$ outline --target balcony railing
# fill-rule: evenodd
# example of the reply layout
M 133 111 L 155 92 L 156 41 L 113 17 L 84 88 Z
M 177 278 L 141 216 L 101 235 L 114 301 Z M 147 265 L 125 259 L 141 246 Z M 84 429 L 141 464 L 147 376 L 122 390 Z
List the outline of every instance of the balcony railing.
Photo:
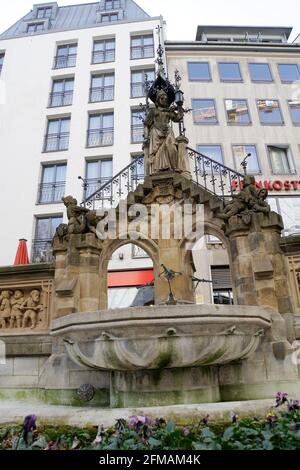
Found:
M 51 203 L 62 202 L 61 201 L 65 194 L 65 182 L 54 182 L 52 183 L 43 183 L 39 185 L 38 202 L 40 204 L 47 204 Z
M 113 145 L 114 135 L 114 129 L 112 128 L 109 128 L 105 129 L 98 129 L 88 130 L 87 135 L 87 147 L 109 146 Z
M 148 58 L 154 57 L 154 46 L 152 45 L 148 45 L 150 46 L 132 46 L 131 49 L 131 59 L 135 59 Z
M 54 57 L 54 61 L 53 68 L 56 69 L 64 68 L 75 67 L 76 65 L 77 54 L 68 54 L 70 55 L 60 56 L 56 56 Z
M 49 99 L 49 107 L 56 107 L 72 105 L 73 97 L 73 91 L 66 91 L 64 92 L 54 92 L 50 94 Z
M 115 49 L 107 49 L 109 50 L 101 51 L 93 51 L 92 58 L 92 63 L 95 64 L 103 63 L 107 62 L 111 62 L 115 61 Z
M 92 102 L 96 102 L 109 101 L 114 100 L 114 86 L 107 86 L 103 87 L 98 87 L 90 88 L 90 96 L 89 101 Z
M 50 134 L 45 136 L 44 147 L 44 152 L 50 152 L 57 151 L 68 150 L 69 142 L 69 133 L 63 133 L 59 134 Z
M 131 142 L 134 143 L 139 143 L 143 142 L 144 138 L 144 128 L 143 124 L 139 124 L 141 125 L 132 125 L 131 128 Z
M 90 195 L 97 191 L 104 185 L 109 181 L 110 181 L 111 177 L 103 177 L 99 178 L 91 178 L 86 180 L 86 187 L 85 198 L 89 198 Z M 110 199 L 110 195 L 106 195 L 106 199 Z
M 34 239 L 33 242 L 32 246 L 31 261 L 32 263 L 36 263 L 51 262 L 53 258 L 52 247 L 52 239 Z

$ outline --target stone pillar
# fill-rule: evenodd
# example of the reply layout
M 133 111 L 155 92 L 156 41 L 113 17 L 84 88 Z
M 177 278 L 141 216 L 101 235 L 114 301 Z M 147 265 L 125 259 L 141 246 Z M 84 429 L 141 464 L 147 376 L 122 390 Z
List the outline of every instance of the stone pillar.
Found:
M 250 224 L 239 216 L 230 217 L 225 234 L 229 237 L 232 262 L 232 273 L 235 303 L 242 305 L 260 305 L 266 307 L 270 307 L 283 315 L 287 326 L 288 337 L 291 341 L 294 337 L 293 318 L 293 308 L 287 280 L 288 276 L 285 257 L 280 247 L 280 235 L 283 228 L 281 217 L 275 211 L 268 214 L 258 213 L 252 213 Z
M 99 264 L 100 254 L 102 247 L 101 241 L 97 239 L 95 235 L 91 233 L 82 235 L 70 235 L 68 241 L 61 242 L 59 239 L 55 239 L 53 249 L 55 260 L 55 291 L 54 316 L 58 317 L 77 312 L 84 312 L 93 311 L 99 309 L 100 287 L 100 275 Z
M 184 135 L 180 135 L 176 139 L 178 146 L 178 168 L 181 172 L 182 176 L 183 176 L 188 179 L 191 179 L 191 175 L 189 169 L 188 159 L 187 154 L 187 147 L 189 140 Z

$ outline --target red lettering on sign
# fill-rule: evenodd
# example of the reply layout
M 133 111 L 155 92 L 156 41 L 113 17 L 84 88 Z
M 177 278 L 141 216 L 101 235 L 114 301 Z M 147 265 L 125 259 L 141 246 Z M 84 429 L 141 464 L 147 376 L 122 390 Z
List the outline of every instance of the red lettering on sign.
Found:
M 274 190 L 280 190 L 282 189 L 284 184 L 283 183 L 282 181 L 278 180 L 277 180 L 273 182 L 273 186 Z
M 264 185 L 265 189 L 270 190 L 272 191 L 273 189 L 272 181 L 264 181 Z
M 299 186 L 299 181 L 291 181 L 291 183 L 293 186 L 294 190 L 297 190 Z
M 291 185 L 290 181 L 286 180 L 285 182 L 284 180 L 284 188 L 287 190 L 291 189 Z

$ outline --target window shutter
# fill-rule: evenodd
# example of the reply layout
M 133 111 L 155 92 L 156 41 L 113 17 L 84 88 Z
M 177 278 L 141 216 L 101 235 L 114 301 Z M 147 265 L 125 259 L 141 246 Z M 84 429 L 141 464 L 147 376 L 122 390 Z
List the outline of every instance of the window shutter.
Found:
M 229 267 L 212 267 L 211 270 L 213 286 L 213 289 L 217 290 L 224 289 L 231 289 L 232 287 L 232 283 L 230 269 Z

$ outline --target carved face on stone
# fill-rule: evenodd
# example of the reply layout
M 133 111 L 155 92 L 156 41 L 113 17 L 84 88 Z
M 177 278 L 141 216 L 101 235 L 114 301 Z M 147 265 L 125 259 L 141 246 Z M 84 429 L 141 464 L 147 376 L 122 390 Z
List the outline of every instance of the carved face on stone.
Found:
M 14 299 L 18 300 L 19 299 L 23 297 L 23 292 L 20 290 L 16 290 L 14 293 Z
M 77 200 L 71 196 L 68 196 L 62 199 L 65 205 L 65 206 L 72 205 L 77 205 Z
M 162 90 L 158 92 L 157 99 L 157 104 L 162 107 L 165 108 L 167 108 L 169 106 L 169 102 L 167 94 L 163 91 Z
M 33 290 L 31 293 L 31 297 L 34 302 L 39 302 L 40 300 L 40 292 L 36 290 Z
M 1 296 L 3 299 L 10 299 L 10 297 L 12 293 L 9 291 L 2 291 Z
M 268 191 L 265 189 L 261 189 L 259 192 L 259 198 L 263 200 L 265 200 L 266 199 L 268 195 Z

